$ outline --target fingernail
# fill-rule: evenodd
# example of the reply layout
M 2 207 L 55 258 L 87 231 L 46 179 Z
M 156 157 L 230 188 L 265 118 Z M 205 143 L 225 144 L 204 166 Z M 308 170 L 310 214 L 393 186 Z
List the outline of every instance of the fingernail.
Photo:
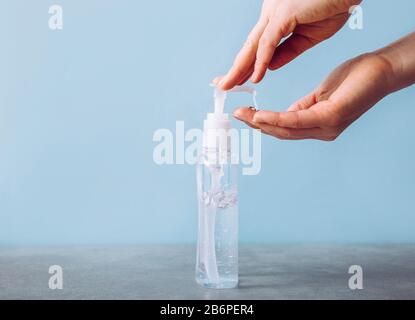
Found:
M 223 77 L 222 81 L 221 79 L 217 85 L 220 87 L 224 87 L 223 86 L 225 82 L 225 80 Z
M 234 110 L 233 115 L 233 116 L 239 120 L 240 118 L 241 120 L 240 111 L 241 110 L 238 109 Z
M 252 83 L 257 83 L 258 79 L 258 75 L 256 73 L 252 75 L 250 80 L 251 80 Z

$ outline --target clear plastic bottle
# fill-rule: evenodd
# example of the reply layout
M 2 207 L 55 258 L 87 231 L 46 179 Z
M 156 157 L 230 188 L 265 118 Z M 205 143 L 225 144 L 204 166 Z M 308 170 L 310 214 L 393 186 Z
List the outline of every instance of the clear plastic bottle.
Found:
M 208 113 L 207 118 L 204 122 L 203 151 L 199 158 L 197 173 L 199 217 L 196 274 L 196 281 L 204 287 L 221 289 L 238 287 L 238 213 L 237 190 L 237 164 L 235 160 L 236 154 L 232 153 L 231 126 L 228 114 L 224 114 L 224 106 L 226 98 L 226 93 L 215 87 L 215 108 L 214 113 Z M 248 87 L 237 87 L 232 91 L 255 93 Z
M 227 93 L 215 87 L 214 96 L 214 113 L 208 113 L 204 122 L 203 139 L 203 150 L 200 156 L 197 171 L 198 202 L 199 210 L 198 240 L 196 270 L 196 281 L 204 287 L 217 289 L 234 288 L 238 286 L 238 203 L 237 198 L 238 154 L 232 148 L 233 144 L 231 130 L 231 125 L 228 114 L 224 113 L 224 109 Z M 246 86 L 238 86 L 227 92 L 244 92 L 252 95 L 254 105 L 257 109 L 256 96 L 256 91 Z
M 237 287 L 238 283 L 238 214 L 237 191 L 237 165 L 233 164 L 231 151 L 218 148 L 205 148 L 199 159 L 197 170 L 198 199 L 199 211 L 198 239 L 196 273 L 196 279 L 199 284 L 208 288 L 224 289 Z

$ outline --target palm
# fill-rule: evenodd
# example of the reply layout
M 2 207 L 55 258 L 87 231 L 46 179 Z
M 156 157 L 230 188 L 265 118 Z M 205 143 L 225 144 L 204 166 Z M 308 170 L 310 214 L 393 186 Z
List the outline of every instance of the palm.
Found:
M 289 107 L 288 112 L 260 111 L 256 112 L 248 108 L 241 108 L 236 110 L 235 117 L 256 128 L 260 129 L 265 133 L 284 139 L 309 139 L 332 140 L 338 137 L 347 127 L 381 99 L 388 94 L 388 89 L 391 85 L 387 76 L 390 72 L 388 63 L 375 54 L 366 54 L 351 60 L 341 65 L 315 90 Z
M 315 104 L 306 106 L 325 116 L 330 115 L 335 121 L 334 122 L 344 128 L 357 119 L 379 101 L 383 97 L 388 85 L 384 71 L 386 66 L 384 61 L 373 55 L 363 55 L 346 62 L 333 71 L 328 77 L 314 92 L 315 100 Z

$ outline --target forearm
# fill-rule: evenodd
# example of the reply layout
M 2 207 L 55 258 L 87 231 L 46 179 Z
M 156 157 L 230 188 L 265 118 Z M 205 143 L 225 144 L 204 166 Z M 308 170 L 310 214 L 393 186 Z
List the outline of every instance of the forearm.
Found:
M 389 66 L 388 73 L 390 92 L 393 92 L 404 88 L 414 84 L 415 82 L 415 32 L 413 32 L 388 46 L 377 51 L 374 53 L 387 61 Z

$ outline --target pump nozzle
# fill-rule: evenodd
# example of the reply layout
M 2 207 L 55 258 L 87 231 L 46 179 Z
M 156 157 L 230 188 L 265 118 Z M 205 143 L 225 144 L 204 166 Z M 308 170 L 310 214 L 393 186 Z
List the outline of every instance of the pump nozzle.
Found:
M 224 110 L 224 106 L 226 99 L 227 95 L 225 91 L 220 90 L 219 88 L 215 87 L 214 94 L 215 113 L 215 114 L 220 115 L 218 114 L 223 114 Z
M 242 92 L 251 94 L 253 98 L 253 103 L 255 108 L 259 110 L 258 105 L 256 99 L 257 92 L 253 88 L 246 86 L 237 86 L 232 89 L 228 91 L 224 91 L 220 89 L 215 85 L 214 84 L 210 84 L 210 86 L 215 88 L 214 92 L 215 110 L 215 114 L 223 114 L 224 110 L 224 106 L 227 96 L 227 92 Z
M 228 91 L 223 91 L 217 87 L 213 84 L 209 85 L 214 88 L 214 113 L 208 113 L 207 118 L 204 123 L 204 146 L 211 147 L 228 148 L 231 146 L 227 143 L 228 139 L 228 132 L 231 128 L 231 125 L 228 114 L 224 113 L 224 107 L 227 96 L 227 92 L 243 92 L 247 93 L 252 94 L 255 108 L 259 109 L 258 108 L 256 100 L 256 91 L 250 87 L 244 86 L 238 86 Z M 220 142 L 218 144 L 218 137 Z

